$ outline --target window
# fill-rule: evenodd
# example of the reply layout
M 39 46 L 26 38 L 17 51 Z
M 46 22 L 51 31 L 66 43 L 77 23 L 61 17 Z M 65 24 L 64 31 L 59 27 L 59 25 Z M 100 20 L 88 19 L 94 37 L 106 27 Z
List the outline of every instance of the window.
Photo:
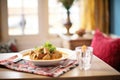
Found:
M 48 0 L 48 4 L 49 14 L 49 24 L 50 26 L 49 33 L 53 34 L 56 33 L 66 33 L 66 28 L 65 30 L 64 24 L 66 20 L 67 15 L 66 14 L 66 9 L 61 5 L 63 4 L 57 1 L 59 0 Z M 81 23 L 80 18 L 80 9 L 79 2 L 74 2 L 71 8 L 70 9 L 70 17 L 72 24 L 72 26 L 70 30 L 71 33 L 75 33 L 75 32 L 80 26 L 80 21 Z
M 25 35 L 38 34 L 38 29 L 39 31 L 38 26 L 39 26 L 38 23 L 38 0 L 7 0 L 8 2 L 7 1 L 8 5 L 7 3 L 8 7 L 8 31 L 9 35 Z

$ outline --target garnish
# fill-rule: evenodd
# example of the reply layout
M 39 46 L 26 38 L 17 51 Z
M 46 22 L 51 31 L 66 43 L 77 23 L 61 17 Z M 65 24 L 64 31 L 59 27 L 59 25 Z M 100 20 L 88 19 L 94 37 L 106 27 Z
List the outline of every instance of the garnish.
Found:
M 55 51 L 56 49 L 56 47 L 49 42 L 47 42 L 42 46 L 46 48 L 47 48 L 50 52 L 51 53 Z
M 85 45 L 82 46 L 82 51 L 83 53 L 86 52 L 87 46 Z

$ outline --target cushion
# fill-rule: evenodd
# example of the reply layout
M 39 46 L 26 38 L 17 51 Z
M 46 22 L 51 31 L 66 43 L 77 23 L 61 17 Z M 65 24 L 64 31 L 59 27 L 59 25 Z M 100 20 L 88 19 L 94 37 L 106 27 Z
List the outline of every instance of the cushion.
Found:
M 92 41 L 91 46 L 93 47 L 94 51 L 93 50 L 94 54 L 95 55 L 104 61 L 108 64 L 111 65 L 111 66 L 119 71 L 120 71 L 120 38 L 114 38 L 114 39 L 110 37 L 103 35 L 103 33 L 98 30 L 97 29 L 94 35 L 94 37 Z
M 4 53 L 17 52 L 18 51 L 15 40 L 13 39 L 8 40 L 10 41 L 0 44 L 0 53 Z

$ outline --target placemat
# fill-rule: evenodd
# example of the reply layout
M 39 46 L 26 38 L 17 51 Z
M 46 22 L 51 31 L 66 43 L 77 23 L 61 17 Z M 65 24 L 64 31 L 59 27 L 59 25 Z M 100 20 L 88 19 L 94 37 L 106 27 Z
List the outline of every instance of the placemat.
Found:
M 45 76 L 53 77 L 57 77 L 69 71 L 77 66 L 78 66 L 78 64 L 76 60 L 68 59 L 64 60 L 63 63 L 68 63 L 64 66 L 61 66 L 61 64 L 54 66 L 47 66 L 49 67 L 45 66 L 47 67 L 40 66 L 36 66 L 32 63 L 28 61 L 21 59 L 17 61 L 14 61 L 19 57 L 16 55 L 14 56 L 13 56 L 7 59 L 1 60 L 0 61 L 0 65 L 1 67 L 5 67 L 10 69 L 18 71 L 31 73 Z

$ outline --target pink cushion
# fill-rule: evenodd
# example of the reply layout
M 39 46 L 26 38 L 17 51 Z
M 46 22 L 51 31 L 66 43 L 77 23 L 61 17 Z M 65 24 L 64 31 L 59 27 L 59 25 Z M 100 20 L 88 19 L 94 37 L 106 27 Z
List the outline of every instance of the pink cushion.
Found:
M 96 30 L 94 37 L 92 41 L 91 46 L 93 47 L 94 51 L 94 55 L 95 55 L 110 65 L 116 69 L 120 71 L 120 38 L 115 39 L 108 37 L 104 36 L 103 33 L 98 30 Z

